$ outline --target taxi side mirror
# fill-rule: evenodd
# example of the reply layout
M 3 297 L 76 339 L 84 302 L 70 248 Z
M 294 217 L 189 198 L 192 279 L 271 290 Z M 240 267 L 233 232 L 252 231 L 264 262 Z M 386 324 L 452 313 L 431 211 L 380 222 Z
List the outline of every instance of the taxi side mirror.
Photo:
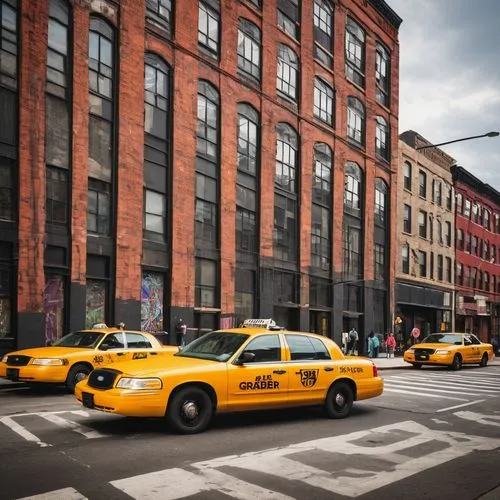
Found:
M 106 351 L 112 347 L 109 344 L 105 343 L 104 343 L 99 346 L 99 350 L 100 350 Z
M 234 364 L 238 365 L 242 365 L 246 363 L 253 362 L 255 359 L 255 354 L 251 352 L 247 351 L 244 351 L 234 362 Z

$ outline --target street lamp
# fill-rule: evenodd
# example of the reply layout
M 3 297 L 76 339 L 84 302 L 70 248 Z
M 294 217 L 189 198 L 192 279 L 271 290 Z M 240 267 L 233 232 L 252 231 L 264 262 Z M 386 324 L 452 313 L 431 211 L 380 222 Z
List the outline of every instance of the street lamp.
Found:
M 496 137 L 500 135 L 500 133 L 496 131 L 490 131 L 490 132 L 480 135 L 463 138 L 444 142 L 442 143 L 426 145 L 414 148 L 416 149 L 414 150 L 421 150 L 429 148 L 437 147 L 453 143 L 465 141 L 479 138 L 488 137 Z

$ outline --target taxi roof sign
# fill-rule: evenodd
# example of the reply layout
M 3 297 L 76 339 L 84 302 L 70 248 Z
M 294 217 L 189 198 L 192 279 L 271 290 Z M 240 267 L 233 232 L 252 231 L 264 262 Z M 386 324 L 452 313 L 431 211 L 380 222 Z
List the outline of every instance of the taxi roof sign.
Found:
M 93 325 L 92 324 L 92 329 L 103 329 L 107 328 L 107 325 L 104 323 L 97 323 Z
M 248 319 L 243 321 L 243 327 L 258 327 L 270 329 L 274 327 L 275 329 L 277 326 L 274 320 L 270 319 Z

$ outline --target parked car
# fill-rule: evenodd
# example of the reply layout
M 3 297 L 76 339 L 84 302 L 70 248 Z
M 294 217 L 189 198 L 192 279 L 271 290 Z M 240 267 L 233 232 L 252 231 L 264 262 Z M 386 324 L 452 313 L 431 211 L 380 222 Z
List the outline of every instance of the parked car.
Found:
M 15 381 L 22 381 L 30 384 L 43 383 L 64 384 L 72 393 L 77 382 L 88 376 L 94 368 L 102 366 L 119 361 L 142 359 L 177 352 L 179 347 L 173 346 L 164 346 L 151 334 L 145 332 L 128 330 L 113 327 L 109 328 L 105 325 L 100 325 L 94 329 L 77 331 L 68 334 L 57 340 L 50 346 L 19 350 L 4 355 L 0 363 L 0 377 Z
M 487 366 L 488 361 L 494 358 L 493 345 L 481 342 L 474 334 L 458 333 L 435 333 L 424 338 L 422 342 L 414 345 L 405 351 L 404 356 L 405 361 L 412 364 L 416 368 L 420 368 L 424 365 L 444 365 L 449 366 L 455 370 L 459 370 L 463 364 L 478 364 L 483 367 Z
M 149 357 L 143 360 L 116 363 L 110 368 L 98 368 L 76 385 L 75 396 L 86 407 L 105 412 L 135 417 L 164 417 L 173 429 L 182 433 L 194 433 L 203 431 L 216 413 L 302 406 L 322 406 L 329 418 L 343 418 L 349 415 L 354 401 L 375 397 L 383 393 L 383 381 L 372 361 L 360 358 L 346 358 L 333 340 L 316 334 L 290 331 L 278 328 L 272 320 L 246 320 L 244 327 L 210 332 L 195 340 L 169 358 Z

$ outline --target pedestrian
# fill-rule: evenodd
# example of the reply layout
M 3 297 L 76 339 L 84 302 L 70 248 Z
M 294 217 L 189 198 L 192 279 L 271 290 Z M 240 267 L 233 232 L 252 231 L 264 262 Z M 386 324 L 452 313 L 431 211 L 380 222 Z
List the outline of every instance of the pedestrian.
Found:
M 350 355 L 354 355 L 355 353 L 355 349 L 356 349 L 359 338 L 359 337 L 358 333 L 354 327 L 350 330 L 349 335 L 349 339 L 348 354 Z
M 372 330 L 368 336 L 367 350 L 368 354 L 369 357 L 372 358 L 374 357 L 374 340 L 375 336 L 373 331 Z
M 182 346 L 182 347 L 186 345 L 186 337 L 187 327 L 183 319 L 181 318 L 180 317 L 175 326 L 176 338 L 176 342 L 178 346 Z
M 394 353 L 396 346 L 396 340 L 392 332 L 389 332 L 388 336 L 386 340 L 387 354 L 387 358 L 394 358 Z
M 379 349 L 380 347 L 380 341 L 378 335 L 373 334 L 373 358 L 378 358 Z M 374 331 L 370 332 L 373 333 L 373 332 Z

